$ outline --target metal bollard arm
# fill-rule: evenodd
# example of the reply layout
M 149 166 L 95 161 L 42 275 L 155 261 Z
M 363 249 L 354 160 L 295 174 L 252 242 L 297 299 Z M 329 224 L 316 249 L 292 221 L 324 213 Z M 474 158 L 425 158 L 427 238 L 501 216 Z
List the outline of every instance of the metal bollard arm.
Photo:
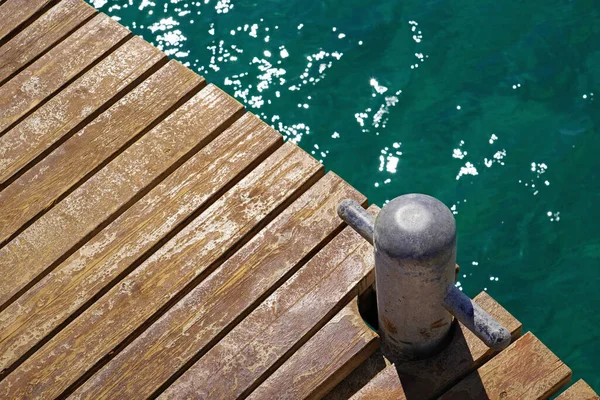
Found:
M 444 297 L 442 306 L 489 347 L 495 350 L 501 350 L 507 347 L 510 343 L 511 339 L 510 332 L 500 324 L 497 320 L 475 303 L 467 296 L 455 286 L 451 286 Z M 353 200 L 345 199 L 340 202 L 337 211 L 339 216 L 343 220 L 363 237 L 372 244 L 374 244 L 374 230 L 375 218 L 364 209 L 360 204 Z
M 497 320 L 484 310 L 455 286 L 452 286 L 449 290 L 444 299 L 443 305 L 454 316 L 489 347 L 495 350 L 501 350 L 505 348 L 510 344 L 511 338 L 510 332 L 500 324 Z

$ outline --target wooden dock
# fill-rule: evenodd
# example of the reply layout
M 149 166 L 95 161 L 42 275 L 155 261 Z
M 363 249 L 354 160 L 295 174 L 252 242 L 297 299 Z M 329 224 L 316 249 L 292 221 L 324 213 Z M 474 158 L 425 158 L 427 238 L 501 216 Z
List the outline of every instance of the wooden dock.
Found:
M 240 103 L 103 14 L 79 0 L 0 0 L 0 297 L 0 399 L 41 398 L 134 399 L 149 398 L 250 399 L 303 398 L 356 399 L 541 399 L 555 393 L 570 380 L 571 371 L 531 333 L 521 334 L 521 324 L 484 292 L 475 300 L 512 332 L 514 341 L 507 350 L 495 354 L 463 326 L 456 325 L 451 344 L 435 358 L 396 367 L 379 353 L 379 336 L 363 322 L 357 304 L 368 304 L 374 279 L 373 247 L 339 219 L 335 207 L 346 197 L 367 205 L 366 198 L 322 165 L 249 112 Z M 559 399 L 598 399 L 584 382 L 578 382 Z

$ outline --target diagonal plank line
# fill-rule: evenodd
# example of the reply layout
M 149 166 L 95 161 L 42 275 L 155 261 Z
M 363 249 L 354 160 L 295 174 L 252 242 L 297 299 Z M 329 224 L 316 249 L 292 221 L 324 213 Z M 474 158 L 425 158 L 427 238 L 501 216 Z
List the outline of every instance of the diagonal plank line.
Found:
M 244 169 L 236 176 L 220 189 L 208 197 L 205 203 L 203 204 L 177 225 L 165 236 L 147 250 L 136 260 L 129 266 L 111 280 L 99 291 L 70 315 L 70 316 L 52 330 L 38 343 L 20 357 L 11 365 L 0 372 L 0 381 L 9 374 L 56 335 L 109 291 L 117 284 L 145 261 L 161 247 L 175 236 L 191 222 L 201 214 L 251 172 L 278 148 L 282 145 L 282 141 L 277 141 L 256 158 Z
M 66 38 L 79 29 L 97 15 L 98 11 L 94 10 L 79 22 L 63 32 L 62 36 L 57 37 L 54 42 L 45 47 L 45 48 L 16 68 L 12 72 L 0 79 L 0 87 L 15 76 L 25 69 L 65 40 Z M 10 45 L 16 46 L 12 41 L 19 39 L 20 36 L 26 37 L 29 35 L 29 31 L 34 27 L 35 23 L 34 23 L 16 35 L 10 40 L 5 43 L 5 47 Z M 55 26 L 58 28 L 59 26 L 64 29 L 65 18 L 58 20 L 52 28 L 53 31 Z M 52 12 L 57 7 L 58 7 L 62 4 L 57 4 L 49 11 Z M 0 45 L 0 49 L 1 51 L 4 47 Z M 4 66 L 0 64 L 0 68 Z M 87 3 L 84 3 L 87 7 Z

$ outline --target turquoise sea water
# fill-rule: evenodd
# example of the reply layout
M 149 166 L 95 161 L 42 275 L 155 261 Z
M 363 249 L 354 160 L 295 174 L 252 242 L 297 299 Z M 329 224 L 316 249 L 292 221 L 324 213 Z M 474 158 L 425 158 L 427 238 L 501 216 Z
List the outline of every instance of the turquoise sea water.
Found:
M 600 391 L 600 82 L 600 0 L 461 1 L 439 0 L 383 0 L 376 2 L 349 0 L 203 0 L 199 1 L 157 0 L 92 0 L 92 4 L 243 102 L 247 107 L 368 196 L 371 202 L 382 206 L 387 199 L 410 192 L 428 193 L 444 201 L 455 212 L 459 233 L 460 286 L 470 297 L 485 289 L 574 370 L 574 380 L 583 377 L 596 391 Z

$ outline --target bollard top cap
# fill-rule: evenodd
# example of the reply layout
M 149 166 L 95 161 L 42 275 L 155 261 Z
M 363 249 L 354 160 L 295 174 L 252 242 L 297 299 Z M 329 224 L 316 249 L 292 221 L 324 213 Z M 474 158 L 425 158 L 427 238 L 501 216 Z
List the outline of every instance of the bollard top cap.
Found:
M 453 252 L 456 245 L 456 223 L 451 211 L 440 201 L 430 196 L 422 194 L 408 194 L 396 198 L 385 205 L 376 218 L 374 230 L 374 241 L 376 249 L 385 253 L 392 258 L 412 260 L 425 260 L 435 258 Z

